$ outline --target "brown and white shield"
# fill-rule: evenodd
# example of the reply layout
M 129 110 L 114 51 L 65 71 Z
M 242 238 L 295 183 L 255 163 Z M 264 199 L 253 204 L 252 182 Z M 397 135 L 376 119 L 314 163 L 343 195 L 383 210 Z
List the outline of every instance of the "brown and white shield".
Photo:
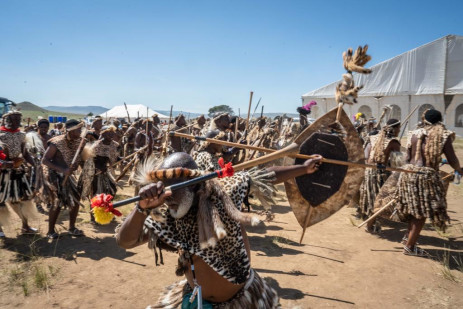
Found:
M 363 179 L 364 169 L 360 167 L 345 166 L 323 163 L 318 171 L 312 174 L 302 176 L 285 182 L 287 196 L 292 209 L 299 223 L 304 229 L 327 218 L 344 206 L 348 204 L 358 190 Z M 361 163 L 365 163 L 362 143 L 352 123 L 346 113 L 343 110 L 339 122 L 343 128 L 342 134 L 333 134 L 329 126 L 336 121 L 337 107 L 314 122 L 296 138 L 296 143 L 300 145 L 299 154 L 319 154 L 326 158 Z M 304 161 L 300 159 L 295 159 L 287 157 L 284 162 L 285 165 L 297 164 Z

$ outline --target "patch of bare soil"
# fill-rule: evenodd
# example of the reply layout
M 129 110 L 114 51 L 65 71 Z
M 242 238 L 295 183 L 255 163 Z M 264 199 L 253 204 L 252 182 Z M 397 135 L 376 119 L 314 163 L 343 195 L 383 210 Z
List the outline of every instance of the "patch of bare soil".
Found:
M 382 221 L 383 231 L 379 238 L 355 227 L 361 222 L 354 217 L 355 209 L 345 207 L 328 219 L 308 229 L 302 245 L 297 244 L 302 230 L 291 211 L 282 186 L 274 207 L 275 219 L 262 226 L 247 228 L 252 250 L 252 266 L 277 289 L 283 308 L 318 308 L 322 307 L 345 308 L 433 308 L 440 307 L 463 308 L 463 212 L 462 207 L 463 185 L 458 186 L 451 184 L 448 194 L 449 214 L 452 219 L 450 229 L 445 233 L 439 233 L 427 224 L 419 240 L 420 245 L 433 255 L 433 259 L 418 258 L 403 255 L 400 241 L 406 230 L 406 224 Z M 41 214 L 33 226 L 40 227 L 41 237 L 27 237 L 19 234 L 20 222 L 16 219 L 4 230 L 8 238 L 0 250 L 0 308 L 143 308 L 156 300 L 159 292 L 165 286 L 180 279 L 174 275 L 177 258 L 175 254 L 164 252 L 165 265 L 155 267 L 154 254 L 145 246 L 127 250 L 117 247 L 113 234 L 119 219 L 106 226 L 94 226 L 89 221 L 88 209 L 81 209 L 77 226 L 85 231 L 85 237 L 76 238 L 66 235 L 68 224 L 68 212 L 64 211 L 57 226 L 61 236 L 58 241 L 52 242 L 44 237 L 47 229 L 47 217 Z M 132 189 L 127 187 L 118 194 L 120 199 L 132 195 Z M 128 213 L 132 206 L 124 207 L 123 212 Z M 459 149 L 459 154 L 462 158 L 463 150 Z

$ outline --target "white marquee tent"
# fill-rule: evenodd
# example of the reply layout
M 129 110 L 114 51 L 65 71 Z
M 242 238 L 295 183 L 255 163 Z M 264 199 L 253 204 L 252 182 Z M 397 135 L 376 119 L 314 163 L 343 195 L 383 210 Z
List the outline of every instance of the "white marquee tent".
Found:
M 442 112 L 446 126 L 450 129 L 455 131 L 459 135 L 463 135 L 463 36 L 449 35 L 421 46 L 371 67 L 373 73 L 366 75 L 353 73 L 356 85 L 365 85 L 359 93 L 358 103 L 345 109 L 351 117 L 358 112 L 362 112 L 369 116 L 379 117 L 384 105 L 392 105 L 391 118 L 405 118 L 416 105 L 420 106 L 410 119 L 409 128 L 413 128 L 417 123 L 422 112 L 428 108 L 434 108 Z M 313 108 L 313 117 L 316 118 L 337 105 L 334 98 L 335 88 L 338 81 L 302 95 L 303 105 L 314 99 L 319 104 Z M 374 46 L 370 50 L 373 54 Z
M 153 116 L 156 113 L 161 120 L 168 120 L 170 117 L 159 113 L 144 105 L 140 104 L 136 105 L 127 105 L 127 109 L 132 122 L 136 117 L 142 117 L 144 118 Z M 127 118 L 127 112 L 123 104 L 118 106 L 116 106 L 104 113 L 100 114 L 101 117 L 106 118 Z

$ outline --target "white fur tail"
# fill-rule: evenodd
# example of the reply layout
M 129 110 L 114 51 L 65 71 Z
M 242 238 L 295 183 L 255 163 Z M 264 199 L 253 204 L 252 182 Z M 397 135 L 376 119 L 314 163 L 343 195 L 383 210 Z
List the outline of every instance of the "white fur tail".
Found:
M 134 181 L 138 184 L 141 185 L 145 185 L 153 182 L 155 180 L 150 178 L 150 172 L 154 170 L 158 167 L 160 163 L 158 159 L 154 156 L 149 156 L 145 161 L 140 164 L 139 164 L 134 177 Z

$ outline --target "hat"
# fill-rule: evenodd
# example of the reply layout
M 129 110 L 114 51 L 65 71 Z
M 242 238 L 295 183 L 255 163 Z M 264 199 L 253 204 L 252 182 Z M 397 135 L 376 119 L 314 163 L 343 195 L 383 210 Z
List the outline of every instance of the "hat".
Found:
M 2 115 L 2 118 L 6 118 L 12 115 L 22 115 L 22 113 L 18 110 L 12 110 Z
M 69 131 L 81 128 L 84 126 L 84 123 L 79 121 L 75 119 L 69 119 L 71 120 L 67 120 L 65 124 L 66 131 Z
M 111 132 L 112 130 L 112 132 L 116 131 L 116 127 L 112 125 L 108 126 L 103 126 L 101 129 L 100 134 L 106 133 L 107 132 Z
M 46 123 L 48 125 L 50 124 L 48 120 L 44 118 L 43 118 L 39 120 L 38 119 L 37 125 L 39 126 L 44 123 Z

